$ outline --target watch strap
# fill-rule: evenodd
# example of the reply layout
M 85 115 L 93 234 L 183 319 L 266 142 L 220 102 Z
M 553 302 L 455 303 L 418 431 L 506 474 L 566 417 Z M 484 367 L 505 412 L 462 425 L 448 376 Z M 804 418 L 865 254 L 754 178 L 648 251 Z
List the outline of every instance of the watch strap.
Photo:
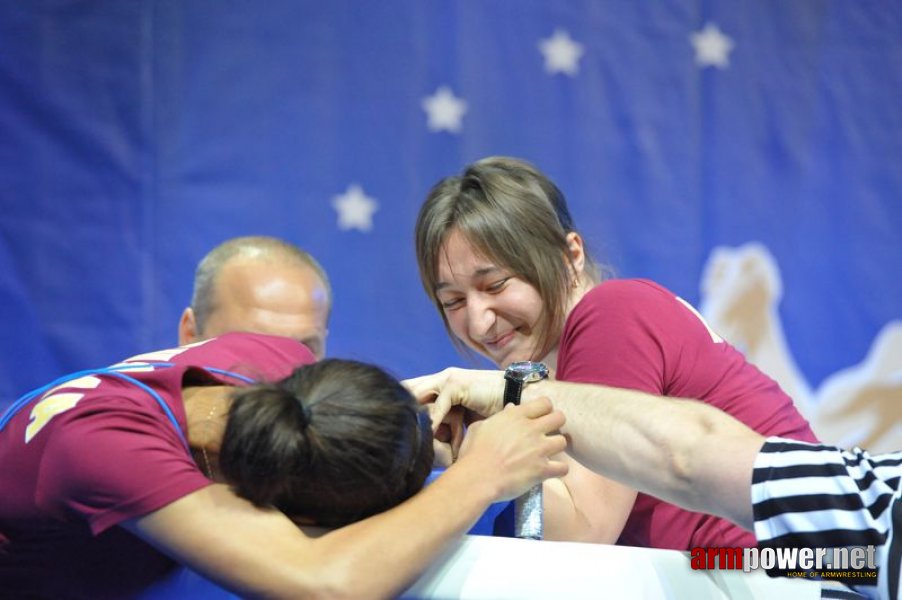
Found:
M 520 404 L 521 396 L 524 383 L 523 381 L 516 379 L 506 374 L 505 377 L 505 386 L 503 396 L 503 405 L 513 404 L 518 405 Z

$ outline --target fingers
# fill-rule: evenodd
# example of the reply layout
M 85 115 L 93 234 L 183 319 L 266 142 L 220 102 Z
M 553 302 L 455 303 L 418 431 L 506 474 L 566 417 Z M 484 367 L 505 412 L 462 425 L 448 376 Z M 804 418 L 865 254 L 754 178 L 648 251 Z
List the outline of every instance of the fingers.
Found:
M 464 409 L 464 424 L 468 426 L 473 423 L 486 419 L 486 417 L 469 409 Z
M 453 457 L 456 458 L 465 436 L 465 428 L 463 420 L 464 410 L 462 407 L 456 406 L 449 411 L 445 418 L 444 426 L 447 428 Z
M 541 455 L 549 459 L 547 467 L 546 477 L 556 477 L 566 473 L 568 468 L 567 463 L 550 459 L 566 451 L 567 445 L 567 438 L 559 432 L 567 420 L 561 411 L 554 411 L 549 400 L 543 398 L 529 404 L 510 408 L 505 410 L 522 412 L 530 428 L 542 435 L 537 447 Z M 539 404 L 535 407 L 531 407 L 532 404 Z
M 519 406 L 511 405 L 507 405 L 504 410 L 509 411 L 518 411 L 523 413 L 525 417 L 533 421 L 543 432 L 548 433 L 556 431 L 561 429 L 565 423 L 566 419 L 563 413 L 555 410 L 551 402 L 548 398 L 543 397 Z
M 558 411 L 553 411 L 532 419 L 542 431 L 546 433 L 559 432 L 566 422 L 566 418 L 562 412 Z
M 434 438 L 438 441 L 444 443 L 450 443 L 453 437 L 453 433 L 451 427 L 448 423 L 440 423 L 434 432 Z
M 435 424 L 444 421 L 454 405 L 453 398 L 453 391 L 446 385 L 437 395 L 434 400 L 429 406 L 430 415 L 433 423 L 434 428 Z
M 531 418 L 535 418 L 552 412 L 554 409 L 553 405 L 549 398 L 545 397 L 541 397 L 529 402 L 525 403 L 521 405 L 526 409 L 526 414 Z
M 567 445 L 567 439 L 562 434 L 556 433 L 554 434 L 547 434 L 543 444 L 543 453 L 548 456 L 555 456 L 561 454 L 566 451 Z
M 503 372 L 495 370 L 472 370 L 450 367 L 438 373 L 409 379 L 402 382 L 421 404 L 433 403 L 436 416 L 442 417 L 447 413 L 451 406 L 462 405 L 479 414 L 487 416 L 499 411 L 501 407 L 504 387 Z
M 453 397 L 446 383 L 447 378 L 446 371 L 407 379 L 401 382 L 408 390 L 418 403 L 427 405 L 433 426 L 433 432 L 438 431 L 440 425 L 445 419 L 453 404 Z
M 565 421 L 564 416 L 558 411 L 553 411 L 550 401 L 544 400 L 518 406 L 508 406 L 498 414 L 485 420 L 471 424 L 460 455 L 462 461 L 474 462 L 482 473 L 491 472 L 488 477 L 498 485 L 499 498 L 506 499 L 515 497 L 545 479 L 564 476 L 568 471 L 568 464 L 560 458 L 567 445 L 565 437 L 558 432 Z
M 438 394 L 440 386 L 438 379 L 439 374 L 432 374 L 406 379 L 401 381 L 402 385 L 407 388 L 417 401 L 421 404 L 425 404 L 433 400 Z
M 522 404 L 523 407 L 528 408 L 527 414 L 531 416 L 539 416 L 543 414 L 546 414 L 554 409 L 552 404 L 549 398 L 544 396 L 534 399 L 536 400 Z
M 452 452 L 451 444 L 434 439 L 433 444 L 434 453 L 433 466 L 437 468 L 447 468 L 453 463 L 454 459 Z
M 543 475 L 543 479 L 558 478 L 565 476 L 569 470 L 569 466 L 567 462 L 549 460 L 546 465 Z

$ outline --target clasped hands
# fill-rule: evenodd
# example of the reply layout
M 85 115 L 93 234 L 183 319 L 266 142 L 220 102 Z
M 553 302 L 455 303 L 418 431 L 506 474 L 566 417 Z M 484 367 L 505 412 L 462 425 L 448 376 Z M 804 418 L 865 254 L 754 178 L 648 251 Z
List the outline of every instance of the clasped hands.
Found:
M 466 451 L 468 446 L 468 433 L 475 433 L 484 419 L 503 411 L 520 412 L 527 419 L 533 420 L 548 417 L 559 425 L 545 432 L 547 436 L 555 439 L 562 452 L 566 443 L 558 431 L 563 426 L 564 418 L 560 412 L 554 410 L 549 400 L 544 398 L 516 407 L 502 405 L 505 384 L 503 370 L 476 370 L 451 367 L 436 373 L 406 380 L 402 383 L 409 389 L 419 403 L 427 405 L 433 425 L 436 466 L 447 467 Z

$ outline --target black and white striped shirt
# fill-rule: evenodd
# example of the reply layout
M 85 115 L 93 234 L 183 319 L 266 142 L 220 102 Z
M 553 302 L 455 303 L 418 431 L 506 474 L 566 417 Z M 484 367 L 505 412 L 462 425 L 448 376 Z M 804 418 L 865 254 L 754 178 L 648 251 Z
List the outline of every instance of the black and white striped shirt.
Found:
M 878 578 L 874 579 L 842 580 L 858 592 L 870 597 L 899 599 L 900 563 L 902 559 L 902 502 L 900 498 L 900 477 L 902 473 L 902 452 L 872 456 L 858 448 L 846 452 L 834 447 L 769 437 L 756 457 L 751 492 L 755 524 L 755 533 L 761 547 L 829 548 L 875 546 Z M 898 526 L 898 537 L 892 534 Z

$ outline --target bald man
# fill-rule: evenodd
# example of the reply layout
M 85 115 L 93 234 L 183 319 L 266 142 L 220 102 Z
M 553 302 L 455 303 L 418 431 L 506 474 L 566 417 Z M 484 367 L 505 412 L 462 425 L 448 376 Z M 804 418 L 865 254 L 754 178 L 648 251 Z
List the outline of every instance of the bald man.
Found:
M 302 341 L 319 360 L 324 356 L 331 303 L 331 287 L 326 273 L 314 258 L 296 246 L 277 238 L 261 236 L 231 238 L 210 251 L 200 262 L 196 271 L 191 305 L 183 311 L 179 324 L 179 344 L 184 345 L 233 331 L 242 331 L 286 336 Z

